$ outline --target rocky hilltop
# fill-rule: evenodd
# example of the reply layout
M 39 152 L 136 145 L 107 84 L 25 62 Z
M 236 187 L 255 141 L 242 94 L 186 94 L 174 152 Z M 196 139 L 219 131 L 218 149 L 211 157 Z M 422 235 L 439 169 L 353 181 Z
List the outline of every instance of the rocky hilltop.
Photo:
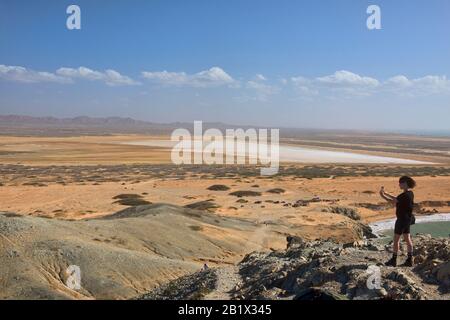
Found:
M 287 237 L 287 249 L 267 253 L 255 252 L 247 255 L 237 266 L 235 277 L 229 275 L 231 268 L 210 269 L 183 277 L 138 298 L 141 299 L 207 299 L 212 298 L 251 299 L 291 299 L 298 300 L 335 299 L 450 299 L 450 239 L 436 239 L 425 234 L 415 237 L 416 250 L 415 259 L 416 264 L 415 268 L 397 267 L 385 267 L 382 262 L 388 259 L 390 245 L 383 244 L 379 239 L 345 244 L 338 244 L 332 241 L 305 241 L 297 237 Z M 217 292 L 226 287 L 231 289 L 227 292 Z M 398 260 L 402 263 L 406 257 L 401 255 Z
M 79 220 L 63 220 L 21 215 L 9 212 L 0 212 L 0 299 L 262 299 L 450 299 L 450 239 L 435 239 L 429 236 L 416 236 L 416 268 L 388 268 L 381 264 L 389 258 L 389 247 L 379 239 L 357 240 L 372 236 L 368 227 L 356 221 L 346 230 L 356 242 L 338 243 L 333 240 L 308 240 L 300 234 L 292 236 L 295 229 L 276 223 L 257 223 L 240 218 L 220 216 L 210 212 L 160 203 L 131 207 L 103 217 Z M 76 265 L 81 271 L 80 288 L 74 290 L 68 286 L 68 268 Z M 370 276 L 372 285 L 368 287 L 367 282 Z
M 247 221 L 216 216 L 209 213 L 167 204 L 153 204 L 143 206 L 131 207 L 105 217 L 75 221 L 53 219 L 29 216 L 23 216 L 13 213 L 0 213 L 0 299 L 127 299 L 148 291 L 163 283 L 200 270 L 204 263 L 233 263 L 235 254 L 242 252 L 242 256 L 251 250 L 246 250 L 250 236 L 255 232 L 256 226 L 252 223 Z M 81 269 L 81 289 L 71 290 L 67 285 L 67 268 L 74 265 Z

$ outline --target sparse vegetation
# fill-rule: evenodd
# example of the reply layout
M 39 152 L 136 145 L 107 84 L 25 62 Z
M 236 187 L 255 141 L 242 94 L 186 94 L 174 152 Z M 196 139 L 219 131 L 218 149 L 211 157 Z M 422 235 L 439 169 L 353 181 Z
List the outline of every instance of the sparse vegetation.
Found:
M 275 188 L 267 190 L 268 193 L 279 194 L 285 193 L 285 190 L 281 188 Z
M 362 218 L 357 210 L 358 209 L 348 207 L 338 206 L 332 206 L 328 208 L 323 210 L 325 212 L 329 212 L 343 215 L 354 220 L 359 220 Z
M 152 203 L 142 198 L 142 196 L 137 194 L 121 194 L 114 197 L 112 198 L 115 199 L 120 199 L 114 202 L 115 203 L 116 203 L 127 206 L 132 206 L 147 205 Z
M 381 202 L 377 204 L 369 203 L 357 203 L 353 204 L 354 206 L 359 207 L 366 208 L 375 211 L 383 211 L 389 209 L 390 209 L 394 206 L 391 203 L 387 202 Z
M 210 211 L 212 212 L 221 207 L 215 203 L 211 201 L 205 200 L 207 201 L 201 201 L 186 205 L 185 207 L 190 209 L 201 210 Z
M 230 193 L 230 195 L 238 197 L 249 197 L 260 196 L 262 195 L 261 192 L 246 190 L 242 191 L 237 191 Z
M 142 198 L 142 196 L 137 194 L 120 194 L 115 196 L 114 195 L 113 199 L 129 199 Z
M 143 164 L 115 165 L 45 166 L 28 166 L 17 164 L 0 164 L 0 175 L 3 179 L 2 184 L 15 183 L 19 179 L 25 180 L 24 185 L 43 186 L 52 183 L 60 183 L 63 175 L 65 184 L 82 183 L 89 181 L 100 183 L 109 182 L 115 182 L 130 183 L 135 182 L 137 177 L 141 181 L 152 179 L 171 179 L 175 180 L 185 177 L 193 177 L 197 174 L 209 173 L 209 178 L 220 178 L 241 177 L 235 181 L 240 184 L 243 178 L 257 177 L 263 179 L 271 179 L 275 177 L 260 177 L 260 167 L 247 165 L 218 165 L 200 166 L 188 165 L 176 166 L 169 164 Z M 396 177 L 404 175 L 419 176 L 450 176 L 450 165 L 436 165 L 432 166 L 424 165 L 407 166 L 377 165 L 304 165 L 281 165 L 277 176 L 310 179 L 316 178 L 343 177 L 373 176 L 386 177 Z
M 217 185 L 212 185 L 206 189 L 213 191 L 227 191 L 231 189 L 228 186 L 219 184 L 215 184 Z
M 203 229 L 203 227 L 198 225 L 190 225 L 189 228 L 194 231 L 202 231 Z
M 22 215 L 10 212 L 2 212 L 1 214 L 6 217 L 10 218 L 15 217 L 22 217 Z

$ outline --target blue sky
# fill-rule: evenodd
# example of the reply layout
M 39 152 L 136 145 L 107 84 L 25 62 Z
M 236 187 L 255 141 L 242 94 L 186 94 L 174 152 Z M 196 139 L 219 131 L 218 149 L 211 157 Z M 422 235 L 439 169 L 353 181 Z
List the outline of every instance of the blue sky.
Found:
M 450 116 L 450 5 L 449 0 L 384 1 L 346 0 L 342 1 L 320 0 L 290 1 L 276 0 L 107 1 L 42 1 L 0 0 L 0 114 L 22 114 L 65 117 L 82 115 L 99 116 L 124 116 L 160 122 L 204 120 L 244 124 L 299 127 L 372 129 L 446 130 Z M 368 30 L 366 26 L 366 9 L 371 3 L 381 7 L 382 30 Z M 81 30 L 67 30 L 66 25 L 66 9 L 72 3 L 81 7 Z

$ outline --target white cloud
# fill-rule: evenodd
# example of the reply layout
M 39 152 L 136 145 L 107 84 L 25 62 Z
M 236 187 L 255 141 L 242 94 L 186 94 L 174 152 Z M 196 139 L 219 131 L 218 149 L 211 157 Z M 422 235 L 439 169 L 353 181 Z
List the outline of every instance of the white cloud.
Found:
M 55 73 L 39 71 L 36 71 L 19 66 L 12 66 L 0 65 L 0 78 L 11 81 L 27 83 L 52 82 L 59 83 L 73 83 L 73 80 L 78 78 L 83 79 L 101 81 L 111 86 L 126 85 L 135 85 L 139 83 L 128 77 L 121 74 L 115 70 L 109 69 L 103 72 L 92 70 L 86 67 L 72 68 L 65 68 L 65 67 L 58 69 Z
M 142 72 L 142 77 L 157 84 L 165 86 L 179 86 L 201 88 L 225 86 L 229 88 L 239 88 L 253 99 L 264 101 L 271 95 L 279 93 L 282 87 L 290 86 L 299 97 L 310 98 L 318 96 L 324 98 L 349 98 L 382 94 L 403 97 L 413 97 L 429 95 L 450 95 L 450 80 L 446 76 L 430 75 L 411 79 L 404 75 L 398 75 L 382 80 L 344 70 L 337 71 L 329 75 L 311 78 L 300 76 L 278 79 L 276 85 L 260 72 L 248 80 L 243 79 L 238 81 L 234 79 L 220 67 L 212 67 L 212 68 L 191 74 L 183 72 L 172 72 L 164 71 L 150 72 L 146 71 Z M 139 82 L 112 69 L 101 71 L 94 70 L 83 66 L 76 68 L 61 67 L 55 72 L 37 71 L 20 66 L 10 66 L 0 64 L 0 79 L 25 83 L 38 83 L 42 82 L 55 83 L 72 83 L 77 79 L 102 82 L 110 86 L 122 86 L 139 85 Z
M 254 78 L 255 81 L 266 81 L 267 79 L 264 75 L 260 74 L 256 74 Z
M 233 78 L 229 75 L 222 69 L 218 67 L 213 67 L 208 70 L 202 71 L 198 73 L 194 76 L 195 80 L 201 83 L 229 83 L 233 82 Z
M 342 70 L 337 71 L 333 74 L 314 78 L 308 78 L 300 76 L 291 78 L 290 83 L 295 87 L 300 94 L 305 96 L 318 95 L 335 98 L 340 97 L 347 97 L 366 96 L 385 93 L 394 94 L 400 96 L 412 96 L 450 93 L 450 81 L 444 76 L 440 76 L 428 75 L 420 78 L 410 79 L 403 75 L 398 75 L 390 78 L 384 81 L 369 77 L 356 74 L 349 71 Z
M 407 87 L 411 85 L 411 84 L 410 80 L 406 77 L 402 75 L 400 75 L 392 77 L 385 81 L 384 85 L 396 87 L 395 86 L 403 87 Z
M 390 78 L 383 83 L 384 90 L 393 93 L 399 93 L 399 94 L 413 97 L 415 96 L 426 95 L 441 94 L 450 93 L 450 80 L 445 76 L 428 75 L 423 77 L 413 79 L 409 79 L 403 75 L 399 75 L 394 77 Z
M 64 67 L 57 70 L 56 73 L 61 76 L 69 78 L 77 78 L 89 80 L 94 81 L 102 81 L 110 86 L 131 85 L 138 85 L 140 82 L 135 81 L 129 77 L 121 74 L 115 70 L 109 69 L 103 72 L 93 70 L 85 67 L 73 68 L 68 68 Z
M 53 73 L 48 72 L 36 71 L 19 66 L 12 66 L 0 65 L 0 78 L 10 81 L 14 81 L 27 83 L 48 82 L 66 83 L 71 82 L 71 79 L 59 76 Z
M 110 69 L 109 69 L 105 71 L 105 80 L 106 84 L 113 86 L 118 85 L 136 85 L 140 84 L 140 83 L 126 76 L 122 75 L 118 72 L 114 70 Z
M 293 77 L 290 79 L 294 84 L 299 85 L 307 85 L 311 84 L 312 80 L 306 78 L 301 76 L 297 76 L 299 77 Z
M 224 70 L 219 67 L 212 67 L 212 68 L 193 74 L 188 74 L 184 72 L 174 72 L 162 71 L 152 72 L 146 71 L 142 72 L 142 76 L 147 79 L 151 80 L 156 83 L 164 85 L 173 86 L 182 86 L 205 87 L 212 87 L 224 85 L 229 85 L 235 83 L 235 80 L 228 74 Z
M 379 80 L 369 77 L 362 76 L 345 70 L 340 70 L 342 71 L 337 71 L 331 75 L 316 78 L 316 81 L 323 84 L 336 86 L 349 87 L 360 86 L 375 87 L 379 85 Z
M 256 96 L 255 98 L 256 100 L 265 101 L 267 100 L 268 96 L 275 94 L 279 92 L 279 88 L 275 86 L 269 85 L 265 83 L 262 82 L 266 80 L 256 81 L 251 80 L 246 83 L 246 88 L 247 88 L 256 92 Z
M 146 71 L 142 72 L 142 76 L 147 79 L 154 80 L 157 82 L 160 82 L 165 84 L 174 85 L 180 85 L 184 84 L 188 82 L 188 77 L 186 73 L 182 72 L 170 72 L 166 71 L 156 72 L 144 72 Z
M 428 93 L 431 94 L 443 92 L 450 93 L 450 80 L 445 76 L 437 76 L 429 75 L 427 76 L 411 80 L 413 86 L 424 93 Z
M 268 83 L 268 79 L 262 74 L 256 74 L 253 78 L 253 80 L 250 80 L 244 83 L 246 84 L 242 88 L 247 90 L 244 96 L 239 98 L 243 102 L 251 100 L 263 101 L 267 101 L 268 97 L 271 95 L 277 94 L 280 90 L 279 86 L 275 86 Z
M 102 79 L 103 75 L 103 74 L 97 71 L 94 71 L 88 68 L 84 67 L 80 67 L 76 69 L 72 68 L 70 68 L 62 67 L 57 70 L 56 73 L 62 76 L 70 78 L 82 78 L 90 80 L 98 80 Z

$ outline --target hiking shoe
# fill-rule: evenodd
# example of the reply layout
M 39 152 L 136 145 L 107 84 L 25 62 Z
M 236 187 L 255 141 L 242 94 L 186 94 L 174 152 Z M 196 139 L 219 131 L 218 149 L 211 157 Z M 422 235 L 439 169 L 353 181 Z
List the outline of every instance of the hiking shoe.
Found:
M 390 260 L 385 263 L 385 266 L 389 266 L 396 267 L 397 265 L 397 259 L 393 257 Z
M 414 263 L 413 265 L 413 261 L 412 257 L 408 257 L 406 261 L 400 266 L 405 267 L 413 267 Z

